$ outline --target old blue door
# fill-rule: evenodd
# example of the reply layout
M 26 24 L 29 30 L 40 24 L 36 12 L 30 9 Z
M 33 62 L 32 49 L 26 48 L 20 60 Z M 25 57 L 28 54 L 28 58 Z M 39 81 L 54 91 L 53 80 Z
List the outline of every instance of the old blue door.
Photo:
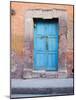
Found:
M 34 19 L 34 69 L 37 70 L 43 70 L 41 69 L 48 70 L 57 70 L 58 64 L 58 19 L 51 19 L 53 20 L 45 19 Z

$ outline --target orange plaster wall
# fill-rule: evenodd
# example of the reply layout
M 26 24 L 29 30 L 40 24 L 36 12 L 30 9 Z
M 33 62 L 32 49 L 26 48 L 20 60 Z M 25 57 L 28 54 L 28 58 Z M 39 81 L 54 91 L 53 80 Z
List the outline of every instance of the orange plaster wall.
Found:
M 67 11 L 68 17 L 68 24 L 67 22 L 68 26 L 68 30 L 69 32 L 69 28 L 72 26 L 70 26 L 70 22 L 73 22 L 73 6 L 65 5 L 59 5 L 47 4 L 43 4 L 29 3 L 14 2 L 11 2 L 11 9 L 14 9 L 16 13 L 15 15 L 11 15 L 11 32 L 12 36 L 11 41 L 12 39 L 11 44 L 12 42 L 11 46 L 12 44 L 12 49 L 15 50 L 18 55 L 23 56 L 24 48 L 24 36 L 25 24 L 24 20 L 25 22 L 25 12 L 26 14 L 25 10 L 30 9 L 54 9 L 52 8 L 61 9 L 65 9 Z

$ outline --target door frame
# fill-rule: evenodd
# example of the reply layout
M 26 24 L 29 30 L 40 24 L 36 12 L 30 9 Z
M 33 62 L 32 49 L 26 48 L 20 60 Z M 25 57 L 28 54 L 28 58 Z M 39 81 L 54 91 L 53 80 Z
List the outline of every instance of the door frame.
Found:
M 32 45 L 33 45 L 34 40 L 33 42 L 34 36 L 34 25 L 33 18 L 40 18 L 47 19 L 58 18 L 59 22 L 59 42 L 58 57 L 58 70 L 66 70 L 67 60 L 65 54 L 66 56 L 67 48 L 67 14 L 66 10 L 60 9 L 43 9 L 45 10 L 39 9 L 29 9 L 31 10 L 26 10 L 25 13 L 25 34 L 24 32 L 25 36 L 25 52 L 27 48 L 27 43 L 29 47 Z M 32 61 L 31 65 L 32 63 L 31 67 L 32 65 L 31 69 L 34 70 L 33 65 L 33 50 L 32 52 Z M 63 46 L 65 40 L 65 44 L 63 48 Z M 28 55 L 29 57 L 31 56 L 29 55 Z M 31 49 L 33 49 L 32 47 Z M 63 57 L 64 55 L 64 59 Z M 30 50 L 29 51 L 30 53 Z

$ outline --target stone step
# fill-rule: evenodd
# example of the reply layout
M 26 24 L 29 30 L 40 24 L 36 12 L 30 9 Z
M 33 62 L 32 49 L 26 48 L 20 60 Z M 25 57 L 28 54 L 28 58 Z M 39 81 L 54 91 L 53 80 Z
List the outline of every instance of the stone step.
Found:
M 28 69 L 25 69 L 23 73 L 23 78 L 25 79 L 38 78 L 66 78 L 67 76 L 67 72 L 65 70 L 57 71 L 46 71 L 44 70 L 36 71 Z

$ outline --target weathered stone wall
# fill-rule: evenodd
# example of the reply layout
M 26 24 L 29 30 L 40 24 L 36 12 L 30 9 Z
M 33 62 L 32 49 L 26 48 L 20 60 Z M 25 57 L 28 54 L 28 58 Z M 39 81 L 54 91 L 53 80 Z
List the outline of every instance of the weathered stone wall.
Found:
M 12 65 L 11 72 L 11 77 L 14 78 L 35 78 L 42 77 L 53 78 L 57 78 L 63 76 L 61 77 L 71 77 L 73 66 L 73 6 L 67 5 L 60 5 L 44 4 L 26 3 L 22 3 L 12 2 L 11 5 L 11 10 L 12 8 L 15 12 L 15 14 L 13 15 L 11 15 L 11 24 L 12 46 L 12 51 L 11 53 L 15 52 L 16 53 L 12 56 L 11 57 L 11 67 Z M 32 18 L 31 20 L 30 18 L 32 15 L 27 17 L 29 17 L 28 20 L 24 18 L 27 16 L 27 10 L 29 10 L 29 9 L 33 10 L 38 9 L 44 10 L 46 11 L 44 15 L 45 19 L 47 17 L 47 11 L 50 10 L 57 9 L 61 12 L 55 13 L 57 12 L 53 13 L 52 11 L 52 16 L 48 15 L 48 17 L 55 17 L 55 14 L 59 19 L 59 23 L 60 27 L 59 38 L 59 68 L 58 72 L 52 72 L 50 73 L 45 71 L 39 72 L 34 71 L 33 68 L 33 31 L 32 33 L 33 27 L 28 27 L 28 25 L 34 26 L 33 25 L 32 23 L 25 25 L 25 20 L 32 22 Z M 41 17 L 42 16 L 41 11 L 40 12 L 37 17 Z M 63 11 L 66 11 L 67 15 L 63 13 Z M 28 35 L 27 30 L 29 30 L 30 35 Z M 35 10 L 34 17 L 36 15 L 36 11 Z M 65 73 L 67 73 L 67 76 L 66 75 Z M 31 29 L 28 29 L 29 28 Z

